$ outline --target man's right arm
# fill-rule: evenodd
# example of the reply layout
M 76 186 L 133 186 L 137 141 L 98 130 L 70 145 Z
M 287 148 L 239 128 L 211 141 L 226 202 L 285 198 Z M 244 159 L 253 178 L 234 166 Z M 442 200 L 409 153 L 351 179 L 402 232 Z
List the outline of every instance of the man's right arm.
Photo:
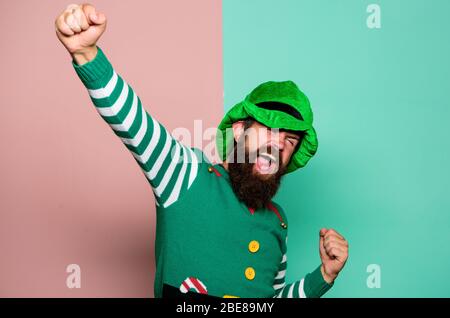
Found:
M 198 158 L 203 158 L 200 150 L 186 147 L 171 137 L 167 130 L 145 111 L 140 99 L 130 85 L 117 74 L 102 50 L 96 44 L 106 29 L 107 23 L 106 15 L 87 2 L 82 4 L 70 4 L 58 15 L 55 21 L 55 29 L 57 37 L 72 57 L 72 65 L 87 90 L 96 109 L 103 119 L 122 141 L 137 161 L 153 189 L 157 204 L 166 207 L 175 202 L 183 191 L 188 189 L 192 184 L 197 174 L 198 164 Z
M 90 97 L 96 109 L 102 118 L 112 129 L 135 158 L 152 187 L 158 205 L 166 207 L 175 202 L 183 191 L 187 190 L 192 184 L 197 174 L 198 164 L 198 157 L 194 150 L 185 146 L 173 138 L 164 127 L 151 116 L 144 108 L 139 97 L 130 85 L 116 72 L 101 48 L 96 45 L 95 50 L 76 55 L 72 54 L 72 64 L 78 76 L 88 91 Z

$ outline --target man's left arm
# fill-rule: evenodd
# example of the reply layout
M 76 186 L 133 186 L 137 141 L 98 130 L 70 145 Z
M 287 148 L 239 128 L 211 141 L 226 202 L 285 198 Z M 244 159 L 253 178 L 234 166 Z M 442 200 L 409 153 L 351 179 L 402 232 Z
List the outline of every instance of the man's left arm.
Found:
M 279 271 L 274 282 L 275 297 L 280 298 L 317 298 L 323 296 L 333 285 L 335 280 L 344 266 L 348 258 L 348 242 L 336 231 L 332 229 L 320 229 L 319 247 L 320 257 L 322 262 L 320 266 L 300 280 L 293 283 L 285 284 L 285 277 L 287 266 L 287 258 L 285 253 L 282 260 Z

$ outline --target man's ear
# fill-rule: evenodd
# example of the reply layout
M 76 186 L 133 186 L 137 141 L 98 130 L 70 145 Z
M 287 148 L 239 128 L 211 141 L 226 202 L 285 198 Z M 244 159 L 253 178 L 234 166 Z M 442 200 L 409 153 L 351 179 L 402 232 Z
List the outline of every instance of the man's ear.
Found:
M 245 122 L 243 121 L 237 121 L 232 124 L 232 127 L 235 141 L 237 142 L 241 136 L 242 136 L 244 132 L 244 128 Z

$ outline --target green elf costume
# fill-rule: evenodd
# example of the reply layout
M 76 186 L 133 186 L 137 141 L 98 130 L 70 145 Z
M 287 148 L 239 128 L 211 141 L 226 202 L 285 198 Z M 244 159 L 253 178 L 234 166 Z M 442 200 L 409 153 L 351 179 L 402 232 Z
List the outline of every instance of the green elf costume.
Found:
M 227 170 L 220 164 L 211 163 L 200 149 L 186 146 L 173 138 L 166 129 L 147 112 L 133 89 L 114 69 L 99 46 L 94 60 L 79 66 L 73 59 L 72 64 L 79 78 L 87 89 L 92 102 L 102 118 L 122 141 L 140 166 L 154 193 L 157 213 L 155 249 L 156 269 L 154 288 L 155 297 L 169 297 L 177 295 L 205 295 L 219 297 L 243 297 L 250 298 L 287 297 L 291 298 L 320 297 L 332 286 L 323 280 L 319 267 L 299 280 L 289 283 L 285 281 L 287 262 L 287 218 L 281 207 L 273 201 L 265 207 L 255 211 L 237 199 L 232 189 Z M 269 127 L 304 131 L 305 135 L 298 149 L 293 155 L 287 171 L 291 172 L 305 165 L 317 150 L 317 138 L 312 125 L 313 115 L 307 98 L 292 81 L 263 83 L 227 113 L 219 126 L 218 149 L 223 159 L 229 152 L 231 139 L 225 132 L 234 122 L 250 116 Z

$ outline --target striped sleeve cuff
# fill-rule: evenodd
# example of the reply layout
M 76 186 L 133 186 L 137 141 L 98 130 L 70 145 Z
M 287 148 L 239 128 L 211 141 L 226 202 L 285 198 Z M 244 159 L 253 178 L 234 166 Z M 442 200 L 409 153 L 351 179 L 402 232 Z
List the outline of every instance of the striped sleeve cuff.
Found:
M 85 86 L 89 89 L 96 89 L 101 87 L 106 84 L 105 82 L 110 79 L 113 72 L 113 68 L 111 64 L 102 50 L 98 45 L 97 47 L 97 53 L 94 59 L 84 64 L 78 65 L 72 58 L 72 64 L 77 74 Z
M 306 275 L 304 283 L 304 291 L 307 298 L 317 298 L 323 296 L 334 284 L 329 284 L 325 281 L 323 277 L 319 265 L 313 272 Z

